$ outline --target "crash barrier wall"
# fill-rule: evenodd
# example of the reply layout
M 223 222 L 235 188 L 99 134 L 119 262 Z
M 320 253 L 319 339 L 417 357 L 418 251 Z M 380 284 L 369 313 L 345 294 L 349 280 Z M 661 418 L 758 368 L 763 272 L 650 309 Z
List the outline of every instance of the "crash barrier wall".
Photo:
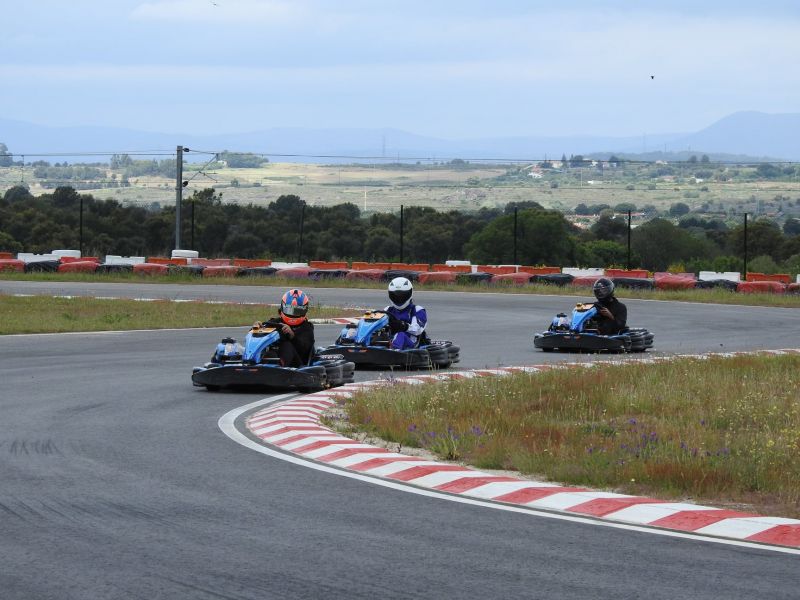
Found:
M 166 275 L 169 271 L 169 267 L 167 264 L 153 263 L 142 263 L 133 265 L 132 272 L 137 274 L 146 275 Z
M 785 293 L 787 286 L 781 282 L 773 281 L 746 281 L 744 282 L 739 282 L 737 285 L 736 291 L 742 293 Z
M 432 272 L 424 272 L 419 274 L 419 283 L 456 283 L 458 274 L 450 271 L 434 271 Z
M 795 548 L 800 548 L 800 520 L 765 516 L 722 508 L 595 490 L 588 488 L 563 486 L 556 483 L 481 471 L 477 468 L 402 453 L 347 437 L 323 425 L 321 419 L 325 412 L 336 407 L 339 401 L 384 385 L 436 383 L 447 380 L 528 373 L 532 375 L 556 369 L 581 369 L 607 366 L 612 361 L 598 361 L 591 363 L 525 366 L 445 372 L 347 384 L 341 387 L 305 395 L 262 408 L 247 417 L 244 427 L 263 443 L 300 458 L 369 476 L 401 482 L 440 492 L 593 518 L 601 521 L 653 527 L 722 538 Z M 800 350 L 787 349 L 747 353 L 730 353 L 716 356 L 767 355 L 798 354 Z M 686 357 L 646 358 L 645 363 L 668 361 Z M 699 355 L 704 359 L 714 354 Z
M 0 252 L 0 259 L 14 259 L 14 257 L 13 253 L 9 252 Z
M 100 263 L 92 261 L 75 261 L 65 262 L 61 261 L 57 268 L 57 272 L 68 273 L 95 273 Z
M 791 283 L 791 278 L 789 274 L 768 274 L 752 272 L 748 272 L 746 276 L 746 281 L 772 281 L 787 284 Z
M 9 258 L 0 258 L 0 272 L 25 272 L 25 262 L 21 260 L 17 259 Z
M 311 261 L 307 263 L 274 262 L 268 259 L 208 259 L 196 257 L 196 251 L 173 251 L 174 258 L 107 255 L 101 265 L 99 257 L 81 257 L 78 250 L 56 250 L 48 254 L 18 253 L 16 260 L 9 252 L 0 253 L 0 270 L 20 272 L 20 260 L 24 272 L 92 272 L 92 266 L 85 263 L 94 262 L 99 273 L 130 272 L 151 275 L 165 273 L 184 272 L 211 277 L 246 275 L 255 276 L 267 276 L 278 273 L 282 276 L 317 279 L 336 278 L 375 280 L 390 279 L 397 276 L 405 276 L 422 283 L 483 282 L 522 284 L 528 282 L 589 287 L 600 275 L 610 276 L 619 287 L 641 289 L 681 289 L 721 287 L 728 290 L 745 292 L 796 293 L 800 275 L 792 286 L 790 274 L 768 274 L 753 272 L 747 274 L 746 283 L 774 283 L 779 285 L 738 286 L 742 282 L 740 273 L 702 271 L 696 276 L 691 273 L 656 273 L 652 275 L 643 269 L 587 269 L 516 265 L 473 265 L 467 261 L 448 261 L 444 264 L 410 263 L 377 263 L 353 261 L 349 268 L 346 261 Z M 147 267 L 135 269 L 131 267 L 141 264 L 170 266 L 168 270 Z M 231 267 L 226 269 L 213 268 L 205 274 L 205 267 Z M 61 266 L 76 262 L 82 264 L 75 267 Z M 440 273 L 452 273 L 462 276 L 455 278 Z M 496 277 L 501 274 L 514 277 Z M 424 277 L 423 273 L 436 273 Z
M 636 278 L 646 278 L 650 277 L 650 273 L 646 270 L 639 269 L 635 270 L 613 269 L 604 269 L 604 276 L 615 278 L 615 277 Z

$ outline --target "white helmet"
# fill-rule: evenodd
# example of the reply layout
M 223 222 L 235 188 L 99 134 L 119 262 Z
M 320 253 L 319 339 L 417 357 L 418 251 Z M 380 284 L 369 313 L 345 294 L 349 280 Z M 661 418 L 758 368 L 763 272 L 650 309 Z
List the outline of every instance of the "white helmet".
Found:
M 391 303 L 400 311 L 409 305 L 413 291 L 413 287 L 410 280 L 404 277 L 397 277 L 390 281 L 388 288 L 388 292 Z

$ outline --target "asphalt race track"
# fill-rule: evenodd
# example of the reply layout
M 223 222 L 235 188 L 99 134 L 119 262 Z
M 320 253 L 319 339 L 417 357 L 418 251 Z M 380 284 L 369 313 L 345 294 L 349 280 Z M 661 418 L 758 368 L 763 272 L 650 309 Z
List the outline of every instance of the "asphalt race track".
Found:
M 266 396 L 246 393 L 210 393 L 190 385 L 191 366 L 206 361 L 217 338 L 244 333 L 238 328 L 0 337 L 0 599 L 170 598 L 578 598 L 796 598 L 800 556 L 554 520 L 418 496 L 312 470 L 256 453 L 231 441 L 217 426 L 220 415 Z M 462 346 L 462 368 L 581 359 L 576 355 L 546 354 L 533 350 L 532 337 L 557 311 L 569 309 L 575 298 L 498 294 L 468 294 L 420 291 L 415 299 L 429 309 L 431 337 L 451 339 Z M 796 347 L 800 316 L 797 310 L 628 301 L 630 323 L 656 332 L 656 354 Z M 279 288 L 0 282 L 0 292 L 172 298 L 267 302 L 277 299 Z M 306 289 L 323 304 L 383 306 L 385 295 L 379 290 Z M 317 326 L 317 343 L 333 341 L 338 326 Z

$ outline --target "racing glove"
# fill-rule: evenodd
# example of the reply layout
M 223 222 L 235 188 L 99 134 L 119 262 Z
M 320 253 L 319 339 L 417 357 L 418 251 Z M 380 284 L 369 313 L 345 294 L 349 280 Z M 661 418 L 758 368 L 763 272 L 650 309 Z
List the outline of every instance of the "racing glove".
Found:
M 389 328 L 392 333 L 404 332 L 408 330 L 409 324 L 396 318 L 395 316 L 389 315 Z

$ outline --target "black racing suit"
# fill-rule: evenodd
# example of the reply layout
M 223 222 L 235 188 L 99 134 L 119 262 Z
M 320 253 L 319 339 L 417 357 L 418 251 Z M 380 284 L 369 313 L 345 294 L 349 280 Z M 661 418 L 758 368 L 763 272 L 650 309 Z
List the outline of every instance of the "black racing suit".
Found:
M 627 311 L 626 306 L 615 297 L 611 297 L 603 300 L 599 300 L 594 304 L 599 308 L 607 308 L 613 316 L 613 319 L 606 318 L 599 314 L 594 318 L 597 320 L 599 333 L 603 335 L 616 335 L 626 327 L 627 317 Z
M 278 347 L 278 356 L 281 362 L 281 366 L 295 368 L 309 364 L 308 363 L 315 344 L 314 327 L 307 319 L 295 326 L 290 326 L 295 337 L 291 337 L 282 331 L 282 327 L 285 323 L 279 318 L 273 318 L 268 321 L 269 325 L 277 327 L 280 333 L 280 341 Z

